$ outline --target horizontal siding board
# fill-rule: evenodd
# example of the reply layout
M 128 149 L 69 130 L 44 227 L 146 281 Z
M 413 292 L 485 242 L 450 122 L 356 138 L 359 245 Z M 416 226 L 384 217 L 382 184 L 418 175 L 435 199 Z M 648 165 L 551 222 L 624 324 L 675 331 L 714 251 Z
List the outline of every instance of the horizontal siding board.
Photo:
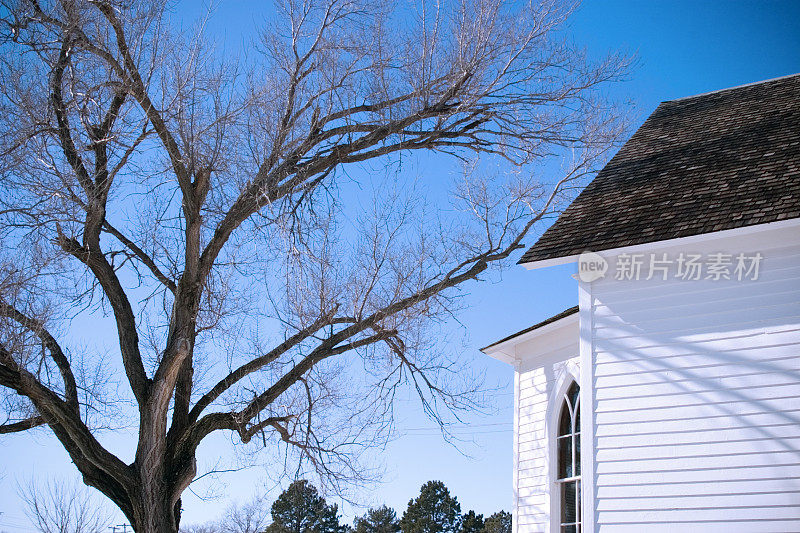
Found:
M 776 478 L 733 480 L 720 480 L 710 484 L 709 481 L 642 484 L 615 485 L 598 487 L 597 493 L 598 501 L 609 499 L 622 500 L 632 498 L 641 498 L 645 497 L 662 501 L 661 506 L 670 504 L 665 499 L 674 497 L 719 495 L 726 496 L 730 495 L 741 496 L 782 493 L 788 492 L 794 494 L 800 493 L 800 479 L 788 479 L 782 477 Z
M 745 298 L 758 294 L 781 293 L 785 288 L 796 289 L 796 280 L 800 272 L 800 264 L 790 265 L 784 264 L 760 275 L 758 280 L 722 280 L 718 281 L 708 280 L 640 280 L 634 285 L 630 282 L 625 284 L 628 288 L 621 290 L 612 290 L 610 284 L 603 288 L 596 286 L 593 302 L 593 309 L 600 312 L 600 316 L 607 316 L 639 309 L 646 311 L 649 303 L 657 302 L 656 308 L 669 308 L 687 305 L 700 301 L 724 301 L 728 299 L 740 297 Z M 790 261 L 798 261 L 796 257 Z
M 691 510 L 707 509 L 716 507 L 727 508 L 740 506 L 743 500 L 743 496 L 747 497 L 748 507 L 793 506 L 800 505 L 800 491 L 785 491 L 764 493 L 724 494 L 717 493 L 713 494 L 689 496 L 685 495 L 673 495 L 669 497 L 669 503 L 672 509 Z M 633 509 L 644 511 L 659 510 L 664 508 L 664 499 L 649 495 L 635 498 L 605 498 L 600 500 L 598 504 L 598 511 L 622 511 Z
M 722 377 L 732 372 L 751 373 L 755 371 L 770 372 L 796 373 L 794 366 L 798 366 L 795 350 L 800 353 L 797 343 L 772 350 L 768 347 L 763 355 L 771 357 L 755 357 L 757 350 L 739 351 L 735 353 L 721 352 L 716 354 L 706 353 L 695 353 L 674 357 L 655 359 L 643 359 L 637 351 L 635 359 L 622 359 L 597 366 L 598 374 L 595 379 L 595 383 L 602 383 L 604 378 L 622 377 L 623 378 L 601 386 L 632 386 L 647 380 L 691 379 L 693 377 Z
M 676 523 L 691 523 L 709 521 L 717 521 L 733 523 L 740 523 L 745 520 L 756 520 L 760 514 L 773 520 L 778 519 L 793 522 L 800 526 L 800 506 L 796 505 L 776 506 L 739 506 L 725 508 L 721 507 L 698 509 L 682 509 L 676 508 L 656 510 L 605 511 L 599 513 L 599 523 L 623 523 L 646 524 L 650 522 Z
M 648 338 L 632 338 L 621 341 L 602 341 L 602 349 L 598 343 L 599 350 L 596 354 L 599 359 L 595 364 L 598 377 L 675 370 L 683 371 L 698 368 L 717 366 L 747 365 L 753 369 L 772 370 L 773 363 L 780 369 L 781 362 L 800 355 L 800 324 L 784 332 L 788 334 L 782 339 L 776 338 L 778 334 L 748 329 L 746 336 L 717 337 L 714 342 Z M 779 342 L 787 337 L 793 339 L 789 342 Z M 764 353 L 760 353 L 763 347 Z
M 620 398 L 601 399 L 597 401 L 597 413 L 632 411 L 640 412 L 644 410 L 649 411 L 655 409 L 672 410 L 684 407 L 700 407 L 721 404 L 731 405 L 741 403 L 779 410 L 788 405 L 800 405 L 800 382 L 792 381 L 784 378 L 776 383 L 754 386 L 743 386 L 727 388 L 719 387 L 712 389 L 707 388 L 696 391 L 683 391 L 679 394 L 666 394 L 659 396 L 624 396 Z M 713 385 L 706 382 L 701 382 L 700 387 Z
M 520 423 L 519 428 L 520 435 L 519 436 L 519 442 L 526 442 L 534 438 L 542 438 L 537 435 L 539 435 L 546 430 L 546 423 L 543 417 L 538 420 L 528 420 L 523 423 Z
M 775 278 L 786 279 L 798 279 L 798 261 L 800 254 L 800 248 L 794 246 L 781 249 L 774 249 L 770 251 L 771 257 L 766 257 L 762 261 L 757 280 L 748 279 L 740 281 L 736 279 L 726 280 L 703 279 L 699 280 L 683 280 L 669 275 L 666 281 L 657 275 L 649 280 L 645 279 L 648 271 L 643 267 L 643 275 L 636 284 L 615 279 L 615 273 L 611 273 L 593 285 L 593 294 L 595 298 L 602 296 L 620 300 L 651 299 L 657 299 L 666 292 L 682 293 L 688 295 L 711 288 L 735 289 L 741 285 L 754 284 L 760 284 Z M 761 250 L 762 256 L 765 250 Z M 758 252 L 754 249 L 752 253 Z
M 754 298 L 758 299 L 763 298 L 765 294 L 779 294 L 796 292 L 798 288 L 794 276 L 800 272 L 800 267 L 794 267 L 792 272 L 785 272 L 788 276 L 774 277 L 750 283 L 709 283 L 705 289 L 688 282 L 681 291 L 674 285 L 670 286 L 666 294 L 660 291 L 656 298 L 659 304 L 653 305 L 654 298 L 647 291 L 654 292 L 654 286 L 649 286 L 645 289 L 639 288 L 626 294 L 624 298 L 619 295 L 604 293 L 602 301 L 594 302 L 593 311 L 599 318 L 634 312 L 641 313 L 644 317 L 656 316 L 658 312 L 676 312 L 684 309 L 697 307 L 696 299 L 701 297 L 704 301 L 725 302 Z
M 524 476 L 520 473 L 518 481 L 518 487 L 520 490 L 528 488 L 533 489 L 537 489 L 541 487 L 547 483 L 547 478 L 545 474 L 541 474 L 537 476 L 533 475 L 529 476 Z
M 798 327 L 791 330 L 768 334 L 758 331 L 743 337 L 739 334 L 727 335 L 719 335 L 711 342 L 696 343 L 680 342 L 672 342 L 668 344 L 650 344 L 636 346 L 637 341 L 618 346 L 613 351 L 603 351 L 598 347 L 595 364 L 599 372 L 598 376 L 620 373 L 609 369 L 628 363 L 648 361 L 656 365 L 655 369 L 662 368 L 665 362 L 679 363 L 683 367 L 701 364 L 725 364 L 738 359 L 771 360 L 800 353 L 798 349 Z
M 536 369 L 521 373 L 520 378 L 520 388 L 523 390 L 532 387 L 540 387 L 543 389 L 548 386 L 549 381 L 547 375 L 540 369 Z
M 795 397 L 764 399 L 757 402 L 753 400 L 727 401 L 715 404 L 709 404 L 705 403 L 678 407 L 666 405 L 656 409 L 621 411 L 602 411 L 598 409 L 596 413 L 596 425 L 617 424 L 635 424 L 651 422 L 662 422 L 683 421 L 687 426 L 696 420 L 725 418 L 724 427 L 729 427 L 742 424 L 741 420 L 737 423 L 738 419 L 747 419 L 758 416 L 767 424 L 773 424 L 789 422 L 798 423 L 800 409 L 785 409 L 787 405 L 800 405 L 800 400 Z M 695 427 L 701 429 L 708 426 L 703 422 Z M 712 425 L 709 427 L 720 427 Z
M 544 447 L 542 447 L 535 449 L 526 451 L 521 457 L 525 458 L 519 461 L 519 467 L 521 471 L 527 470 L 531 468 L 539 468 L 547 465 L 547 459 Z
M 543 457 L 547 449 L 541 439 L 534 439 L 523 442 L 519 442 L 519 447 L 520 453 L 525 454 L 526 460 L 531 457 L 538 455 Z
M 529 501 L 529 498 L 536 498 L 541 497 L 543 502 L 547 496 L 545 489 L 546 489 L 546 482 L 544 479 L 543 482 L 540 486 L 534 487 L 526 487 L 522 488 L 518 491 L 519 497 L 526 500 L 524 501 Z
M 603 345 L 604 339 L 594 338 L 593 350 L 595 354 L 611 353 L 619 357 L 621 350 L 626 359 L 634 359 L 629 354 L 643 354 L 651 349 L 675 348 L 685 353 L 704 353 L 708 354 L 743 348 L 756 348 L 762 345 L 773 345 L 785 343 L 798 343 L 797 333 L 800 329 L 800 324 L 784 324 L 765 328 L 756 328 L 747 330 L 715 332 L 700 336 L 684 336 L 678 337 L 670 335 L 659 338 L 651 335 L 645 336 L 634 336 Z
M 733 358 L 742 359 L 748 355 L 745 351 L 711 359 L 715 362 L 692 366 L 682 365 L 676 369 L 672 365 L 665 367 L 663 362 L 654 362 L 660 367 L 653 369 L 636 371 L 632 369 L 628 372 L 594 377 L 595 389 L 603 389 L 613 387 L 625 387 L 632 388 L 661 383 L 679 383 L 699 379 L 720 379 L 739 376 L 751 376 L 755 379 L 759 374 L 800 374 L 800 344 L 764 348 L 765 353 L 759 355 L 771 355 L 767 359 L 759 358 L 735 365 L 730 364 Z
M 520 387 L 520 407 L 538 405 L 546 402 L 546 396 L 547 390 L 538 389 L 534 387 Z
M 529 514 L 536 514 L 538 515 L 545 511 L 548 503 L 546 495 L 542 493 L 534 493 L 527 496 L 520 494 L 520 503 L 521 507 L 524 507 Z
M 609 524 L 601 525 L 595 528 L 595 533 L 672 533 L 688 531 L 702 531 L 702 533 L 784 533 L 800 531 L 800 527 L 791 523 L 792 521 L 769 520 L 768 518 L 757 518 L 744 523 L 738 522 L 744 528 L 735 528 L 736 523 L 728 521 L 714 521 L 694 522 L 698 525 L 693 528 L 691 521 L 689 526 L 671 523 L 649 523 L 644 526 L 636 524 Z
M 734 349 L 740 346 L 740 342 L 750 337 L 767 336 L 790 331 L 795 332 L 800 331 L 800 321 L 776 325 L 759 325 L 736 331 L 730 330 L 715 332 L 713 327 L 705 328 L 707 332 L 690 334 L 684 329 L 681 335 L 677 332 L 638 334 L 634 332 L 627 336 L 614 339 L 595 339 L 594 344 L 596 352 L 607 352 L 614 353 L 626 359 L 641 357 L 644 352 L 653 347 L 676 346 L 688 351 L 711 354 L 719 350 Z M 793 342 L 797 342 L 796 336 Z
M 695 456 L 679 454 L 669 457 L 645 460 L 607 460 L 597 463 L 596 474 L 613 474 L 637 472 L 645 473 L 666 471 L 672 469 L 683 471 L 707 471 L 709 475 L 717 475 L 712 471 L 720 469 L 755 468 L 761 468 L 778 472 L 784 466 L 800 466 L 800 458 L 796 450 L 782 450 L 767 454 L 757 453 L 726 455 L 717 455 Z
M 778 307 L 788 309 L 791 314 L 800 299 L 800 290 L 795 282 L 791 284 L 787 281 L 782 290 L 773 294 L 766 294 L 760 291 L 748 296 L 730 296 L 723 300 L 677 305 L 659 305 L 658 307 L 648 306 L 640 310 L 632 309 L 623 311 L 604 307 L 605 315 L 596 315 L 597 331 L 612 327 L 629 326 L 641 331 L 665 331 L 673 328 L 676 320 L 679 327 L 686 324 L 685 319 L 700 320 L 718 320 L 722 324 L 727 323 L 726 317 L 732 317 L 732 321 L 740 321 L 742 310 L 752 310 L 761 316 L 761 310 Z M 628 316 L 637 318 L 634 323 L 624 319 Z M 728 309 L 727 313 L 721 313 L 719 309 Z
M 791 453 L 800 460 L 800 436 L 780 439 L 772 438 L 717 442 L 706 442 L 678 445 L 662 445 L 659 438 L 658 444 L 635 446 L 624 446 L 609 448 L 598 447 L 595 452 L 598 462 L 615 461 L 669 460 L 681 457 L 706 457 L 710 458 L 725 455 L 734 455 L 738 454 L 747 455 L 771 453 Z
M 670 432 L 661 431 L 630 433 L 618 435 L 596 437 L 596 449 L 627 447 L 631 448 L 640 447 L 693 445 L 697 444 L 769 440 L 795 440 L 800 439 L 800 424 L 790 423 L 768 426 L 744 426 L 712 429 L 694 430 L 683 429 Z
M 681 314 L 668 314 L 647 320 L 638 318 L 635 313 L 599 319 L 595 322 L 595 330 L 598 334 L 602 332 L 605 339 L 614 339 L 620 337 L 670 333 L 683 337 L 689 333 L 710 331 L 718 333 L 725 328 L 744 329 L 765 324 L 800 324 L 800 302 L 795 300 L 787 301 L 774 301 L 766 296 L 758 304 L 741 307 L 723 307 L 715 312 L 708 310 L 701 312 L 694 307 Z
M 754 397 L 764 394 L 758 389 L 797 386 L 800 381 L 800 371 L 769 372 L 747 373 L 739 375 L 719 377 L 690 375 L 680 380 L 644 383 L 639 385 L 635 382 L 624 387 L 596 387 L 596 400 L 601 401 L 640 399 L 655 397 L 661 398 L 700 395 L 704 398 L 713 401 L 709 395 L 729 391 L 737 391 L 733 395 L 737 397 L 742 395 L 741 391 L 753 391 L 745 396 Z M 786 393 L 782 390 L 781 395 Z
M 524 479 L 539 478 L 546 476 L 548 472 L 546 464 L 531 464 L 524 466 L 520 465 L 518 472 L 518 477 L 520 481 Z
M 520 403 L 520 415 L 525 419 L 538 416 L 543 416 L 547 409 L 547 402 L 540 402 L 536 401 L 538 402 L 528 404 L 524 403 Z
M 788 424 L 797 425 L 796 417 L 800 416 L 800 410 L 793 410 L 784 412 L 765 412 L 759 411 L 735 414 L 727 413 L 721 413 L 709 416 L 686 418 L 687 412 L 682 416 L 667 419 L 662 416 L 644 413 L 643 420 L 633 421 L 627 419 L 628 417 L 614 417 L 612 413 L 603 417 L 599 417 L 595 437 L 627 435 L 635 434 L 654 435 L 661 431 L 665 433 L 693 431 L 697 432 L 722 430 L 732 428 L 744 428 L 748 427 L 761 432 L 768 436 L 772 435 L 771 428 L 784 426 Z
M 773 305 L 751 310 L 752 314 L 737 310 L 724 313 L 732 320 L 720 322 L 719 318 L 712 315 L 691 317 L 691 321 L 681 323 L 682 318 L 670 318 L 659 324 L 657 328 L 635 328 L 629 324 L 611 325 L 605 329 L 603 338 L 597 341 L 598 349 L 617 349 L 615 341 L 632 337 L 639 338 L 643 337 L 656 344 L 671 340 L 679 339 L 685 342 L 692 342 L 709 338 L 719 338 L 720 328 L 734 330 L 752 330 L 773 326 L 795 326 L 800 325 L 800 304 Z
M 596 476 L 596 487 L 607 486 L 626 487 L 681 483 L 722 483 L 730 481 L 765 480 L 783 480 L 787 487 L 795 485 L 800 479 L 800 465 L 796 464 L 776 465 L 754 467 L 745 467 L 713 472 L 713 468 L 709 470 L 698 469 L 694 470 L 666 470 L 662 464 L 662 469 L 657 471 L 610 473 L 601 474 Z
M 637 308 L 645 309 L 648 302 L 653 303 L 655 308 L 689 305 L 695 302 L 712 301 L 723 301 L 730 298 L 745 297 L 758 293 L 767 294 L 781 292 L 785 288 L 796 289 L 796 281 L 800 275 L 800 265 L 785 266 L 760 273 L 759 280 L 682 280 L 670 279 L 666 281 L 644 280 L 619 282 L 615 280 L 614 284 L 609 284 L 607 279 L 598 284 L 593 284 L 593 293 L 592 304 L 593 310 L 603 310 L 603 316 L 628 312 Z M 614 285 L 628 287 L 623 290 L 611 290 Z M 620 309 L 613 313 L 606 310 Z
M 539 429 L 533 430 L 526 431 L 524 435 L 520 434 L 518 443 L 520 446 L 524 444 L 530 446 L 532 442 L 537 442 L 545 438 L 546 434 L 544 429 Z M 535 446 L 538 447 L 538 445 Z
M 716 288 L 731 289 L 735 290 L 742 285 L 765 283 L 775 279 L 796 279 L 798 268 L 798 256 L 796 249 L 783 251 L 787 254 L 783 257 L 778 253 L 771 258 L 768 265 L 762 261 L 763 268 L 759 268 L 758 279 L 754 279 L 750 276 L 740 281 L 734 276 L 730 279 L 715 280 L 704 276 L 698 280 L 685 280 L 673 275 L 664 280 L 662 275 L 657 274 L 650 279 L 646 279 L 648 274 L 647 269 L 641 270 L 639 280 L 634 284 L 627 280 L 616 280 L 616 271 L 612 276 L 607 275 L 593 284 L 593 297 L 598 300 L 605 298 L 610 298 L 618 300 L 657 299 L 666 292 L 682 293 L 688 295 L 694 292 Z

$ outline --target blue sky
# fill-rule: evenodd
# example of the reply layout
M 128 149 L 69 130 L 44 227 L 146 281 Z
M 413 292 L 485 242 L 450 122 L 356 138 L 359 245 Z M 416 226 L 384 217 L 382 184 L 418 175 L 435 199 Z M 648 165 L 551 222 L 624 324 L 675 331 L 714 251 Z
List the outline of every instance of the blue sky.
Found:
M 594 56 L 620 48 L 636 54 L 639 62 L 628 81 L 613 88 L 616 96 L 632 100 L 636 113 L 636 126 L 662 101 L 800 72 L 800 1 L 644 1 L 592 0 L 585 2 L 570 22 L 573 38 Z M 501 386 L 492 396 L 493 413 L 472 416 L 455 432 L 464 439 L 458 450 L 444 442 L 431 423 L 422 418 L 412 402 L 399 403 L 399 428 L 404 434 L 378 455 L 386 470 L 385 482 L 360 494 L 365 503 L 386 503 L 402 513 L 408 500 L 416 494 L 421 484 L 430 479 L 441 479 L 461 502 L 463 510 L 473 509 L 484 514 L 511 507 L 512 446 L 511 442 L 512 374 L 510 367 L 487 358 L 477 348 L 563 310 L 576 302 L 577 290 L 571 265 L 534 271 L 515 267 L 483 284 L 468 286 L 467 309 L 453 329 L 464 328 L 468 336 L 463 355 L 464 365 L 486 374 L 487 380 Z M 0 531 L 31 531 L 15 494 L 15 481 L 24 482 L 29 476 L 76 476 L 65 453 L 47 436 L 4 436 L 0 458 Z M 185 499 L 185 519 L 189 524 L 216 518 L 231 501 L 267 491 L 272 487 L 257 468 L 222 477 L 220 488 L 226 497 L 204 502 L 190 493 Z M 221 0 L 213 24 L 227 46 L 236 47 L 260 16 L 251 14 L 249 1 Z M 230 439 L 222 436 L 200 449 L 207 457 L 230 454 Z M 190 15 L 200 6 L 185 2 L 178 6 Z M 347 520 L 363 511 L 343 506 Z

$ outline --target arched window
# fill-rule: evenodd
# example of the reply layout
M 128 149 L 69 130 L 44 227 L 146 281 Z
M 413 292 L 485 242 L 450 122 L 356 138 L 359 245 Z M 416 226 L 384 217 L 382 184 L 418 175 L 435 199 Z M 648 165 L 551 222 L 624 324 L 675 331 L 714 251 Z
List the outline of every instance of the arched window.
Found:
M 580 389 L 577 383 L 573 382 L 563 397 L 559 419 L 557 442 L 557 486 L 560 504 L 560 533 L 581 533 L 581 491 L 580 448 Z

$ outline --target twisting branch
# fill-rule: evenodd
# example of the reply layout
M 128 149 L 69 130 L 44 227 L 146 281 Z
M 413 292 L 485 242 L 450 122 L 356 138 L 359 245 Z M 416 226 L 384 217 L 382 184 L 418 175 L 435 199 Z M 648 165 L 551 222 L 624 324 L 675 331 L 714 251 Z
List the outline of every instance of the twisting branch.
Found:
M 26 316 L 8 303 L 0 299 L 0 317 L 9 318 L 38 337 L 43 345 L 47 350 L 58 368 L 64 384 L 64 396 L 67 404 L 77 415 L 79 410 L 77 386 L 70 363 L 57 341 L 44 326 L 40 321 Z M 7 364 L 11 362 L 11 356 L 9 355 Z
M 149 269 L 156 279 L 174 294 L 177 289 L 175 282 L 166 276 L 156 264 L 154 260 L 135 243 L 118 230 L 107 221 L 103 221 L 103 229 L 115 237 L 125 246 Z
M 177 142 L 167 126 L 163 118 L 152 102 L 138 68 L 134 60 L 127 42 L 122 22 L 117 17 L 114 5 L 104 0 L 96 0 L 91 2 L 97 7 L 109 23 L 115 35 L 117 48 L 122 57 L 122 67 L 118 66 L 118 71 L 129 85 L 129 90 L 139 103 L 163 144 L 172 164 L 173 169 L 185 196 L 191 197 L 189 173 L 184 163 L 184 159 Z M 112 59 L 112 65 L 118 65 L 117 61 Z
M 105 494 L 125 512 L 130 511 L 129 493 L 132 487 L 132 478 L 128 467 L 99 444 L 88 428 L 83 424 L 78 413 L 64 401 L 42 384 L 29 372 L 17 364 L 5 346 L 0 346 L 0 384 L 30 399 L 64 447 L 84 477 L 85 481 Z
M 265 366 L 273 362 L 279 357 L 318 332 L 324 327 L 342 322 L 334 317 L 336 308 L 330 314 L 320 317 L 312 324 L 293 335 L 267 353 L 251 360 L 232 371 L 224 378 L 215 385 L 197 401 L 192 410 L 189 417 L 192 422 L 196 421 L 205 408 L 218 398 L 231 387 L 247 376 L 260 370 Z M 349 322 L 350 319 L 343 319 Z
M 140 354 L 138 336 L 135 317 L 127 295 L 113 269 L 103 254 L 94 247 L 88 248 L 83 246 L 76 240 L 68 237 L 61 232 L 59 227 L 58 243 L 65 252 L 79 260 L 88 267 L 103 288 L 104 293 L 109 300 L 115 316 L 122 360 L 133 394 L 142 405 L 149 391 L 149 383 Z

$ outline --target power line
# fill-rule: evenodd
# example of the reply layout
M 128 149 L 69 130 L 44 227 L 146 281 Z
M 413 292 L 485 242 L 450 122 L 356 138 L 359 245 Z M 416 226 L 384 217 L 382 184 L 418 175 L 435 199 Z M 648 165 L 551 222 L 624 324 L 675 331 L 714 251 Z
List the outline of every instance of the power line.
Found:
M 449 427 L 448 431 L 468 431 L 473 428 L 492 427 L 502 426 L 505 427 L 511 427 L 514 422 L 500 422 L 498 423 L 470 424 L 466 424 L 458 426 Z M 438 427 L 419 427 L 415 428 L 410 428 L 400 429 L 403 431 L 439 431 Z

